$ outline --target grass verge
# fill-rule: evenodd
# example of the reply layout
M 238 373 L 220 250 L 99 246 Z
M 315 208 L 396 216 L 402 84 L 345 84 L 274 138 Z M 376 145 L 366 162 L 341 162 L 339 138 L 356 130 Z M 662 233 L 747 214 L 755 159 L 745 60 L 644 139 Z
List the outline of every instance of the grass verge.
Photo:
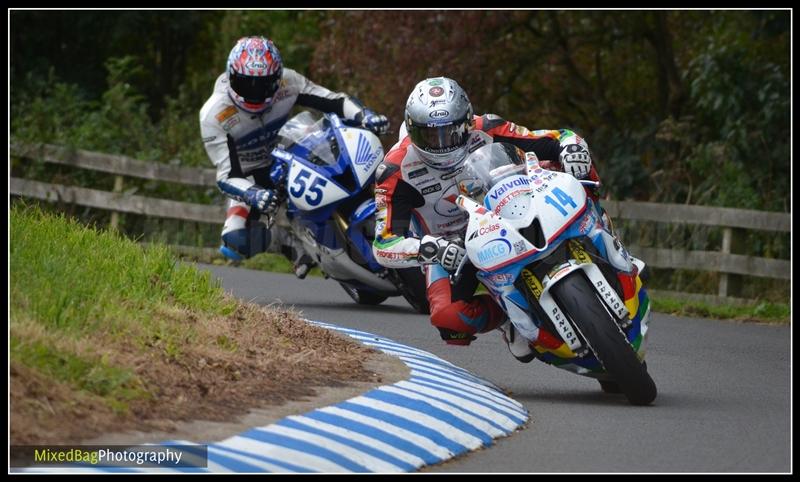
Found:
M 234 263 L 228 260 L 221 255 L 218 250 L 211 248 L 197 248 L 182 246 L 169 246 L 170 250 L 181 259 L 188 261 L 218 265 L 234 264 L 247 269 L 259 270 L 271 272 L 294 274 L 293 264 L 283 255 L 267 252 L 258 254 L 250 258 Z M 321 277 L 323 274 L 319 267 L 316 266 L 309 271 L 308 275 Z
M 789 323 L 791 318 L 791 308 L 789 304 L 762 301 L 747 305 L 738 306 L 732 305 L 715 305 L 698 301 L 691 301 L 655 296 L 650 298 L 653 311 L 681 316 L 689 316 L 720 319 L 727 319 L 767 323 Z
M 209 273 L 178 262 L 167 247 L 155 245 L 142 246 L 113 232 L 86 227 L 60 215 L 47 214 L 35 207 L 15 205 L 10 212 L 10 306 L 11 440 L 15 443 L 72 443 L 107 431 L 164 429 L 177 420 L 228 420 L 252 407 L 275 404 L 314 393 L 311 387 L 375 379 L 361 364 L 373 351 L 326 330 L 307 325 L 294 312 L 242 304 L 225 294 Z
M 283 273 L 287 273 L 294 274 L 294 269 L 292 263 L 282 255 L 271 253 L 262 253 L 242 261 L 240 266 L 245 268 L 259 270 Z M 322 276 L 322 273 L 318 267 L 314 267 L 309 271 L 308 275 L 313 276 Z
M 654 295 L 650 293 L 651 311 L 680 316 L 722 319 L 767 323 L 789 323 L 791 319 L 791 304 L 765 301 L 755 301 L 751 304 L 741 305 L 717 305 L 695 300 L 679 299 L 659 294 Z M 483 285 L 479 285 L 475 293 L 489 293 Z

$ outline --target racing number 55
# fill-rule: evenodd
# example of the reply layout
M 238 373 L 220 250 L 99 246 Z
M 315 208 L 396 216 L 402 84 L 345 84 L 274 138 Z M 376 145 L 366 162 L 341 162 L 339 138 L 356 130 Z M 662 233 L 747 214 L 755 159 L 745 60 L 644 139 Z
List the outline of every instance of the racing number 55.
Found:
M 327 184 L 327 180 L 318 176 L 312 176 L 311 172 L 302 168 L 292 181 L 292 185 L 290 187 L 290 192 L 294 197 L 299 198 L 302 196 L 306 189 L 306 179 L 311 180 L 311 183 L 308 187 L 308 193 L 305 197 L 306 202 L 312 206 L 320 205 L 323 195 L 321 188 Z

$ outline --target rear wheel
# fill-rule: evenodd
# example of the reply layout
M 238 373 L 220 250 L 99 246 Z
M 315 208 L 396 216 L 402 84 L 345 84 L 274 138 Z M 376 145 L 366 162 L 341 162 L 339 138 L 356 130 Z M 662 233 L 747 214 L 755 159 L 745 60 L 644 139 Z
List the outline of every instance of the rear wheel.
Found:
M 593 352 L 620 391 L 625 394 L 631 404 L 638 405 L 648 405 L 656 398 L 657 392 L 656 386 L 646 369 L 646 365 L 640 361 L 615 319 L 607 310 L 595 291 L 584 277 L 580 270 L 568 275 L 554 286 L 551 291 L 561 308 L 570 319 L 586 341 Z M 608 388 L 612 389 L 613 385 L 608 382 Z M 605 392 L 604 382 L 600 382 Z
M 377 305 L 385 301 L 388 297 L 365 290 L 356 288 L 344 283 L 340 282 L 341 286 L 356 303 L 366 305 Z

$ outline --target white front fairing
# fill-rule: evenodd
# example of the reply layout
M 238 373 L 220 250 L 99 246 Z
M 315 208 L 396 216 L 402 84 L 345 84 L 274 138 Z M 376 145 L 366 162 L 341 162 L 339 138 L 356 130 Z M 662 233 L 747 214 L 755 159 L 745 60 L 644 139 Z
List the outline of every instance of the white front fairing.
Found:
M 538 167 L 529 168 L 528 175 L 516 175 L 505 179 L 488 191 L 484 199 L 486 207 L 505 219 L 512 226 L 517 229 L 524 229 L 538 219 L 548 243 L 555 238 L 582 213 L 586 203 L 585 189 L 569 174 L 545 170 Z M 544 250 L 547 246 L 540 246 L 539 250 Z
M 586 195 L 582 186 L 571 175 L 535 168 L 526 176 L 513 176 L 489 190 L 484 198 L 485 208 L 462 196 L 462 204 L 468 202 L 476 205 L 470 212 L 471 217 L 467 229 L 466 246 L 467 254 L 473 264 L 482 271 L 494 271 L 532 254 L 546 251 L 551 243 L 585 211 Z M 535 246 L 518 232 L 531 225 L 536 219 L 540 225 L 546 242 L 543 246 Z
M 543 170 L 533 158 L 527 162 L 526 175 L 519 174 L 506 177 L 489 189 L 484 197 L 484 207 L 464 196 L 457 197 L 457 204 L 470 214 L 465 244 L 468 258 L 482 273 L 481 277 L 494 296 L 500 298 L 511 320 L 524 337 L 535 341 L 538 335 L 538 328 L 527 311 L 519 306 L 517 289 L 511 284 L 522 268 L 513 264 L 549 254 L 555 241 L 585 212 L 587 201 L 585 190 L 575 178 L 568 174 Z M 559 335 L 572 350 L 578 352 L 582 347 L 572 328 L 548 291 L 555 283 L 574 270 L 582 269 L 597 290 L 602 293 L 607 306 L 620 318 L 628 314 L 624 304 L 607 282 L 596 265 L 571 260 L 543 280 L 538 292 L 539 303 L 552 321 Z M 545 244 L 536 247 L 519 233 L 536 222 L 540 225 Z
M 360 186 L 364 188 L 369 181 L 371 176 L 377 168 L 384 156 L 384 152 L 379 139 L 374 133 L 364 129 L 346 127 L 342 127 L 339 131 L 354 171 L 355 172 Z
M 539 329 L 527 313 L 514 302 L 513 295 L 517 290 L 513 285 L 515 275 L 496 271 L 527 256 L 534 255 L 537 251 L 530 243 L 521 236 L 511 223 L 467 197 L 460 195 L 456 200 L 456 204 L 469 213 L 466 247 L 467 256 L 472 264 L 480 270 L 478 275 L 494 297 L 501 299 L 509 318 L 523 337 L 533 340 L 537 338 Z
M 315 170 L 305 165 L 292 155 L 288 179 L 288 193 L 291 201 L 299 210 L 310 211 L 348 197 L 348 193 L 329 179 L 321 175 Z

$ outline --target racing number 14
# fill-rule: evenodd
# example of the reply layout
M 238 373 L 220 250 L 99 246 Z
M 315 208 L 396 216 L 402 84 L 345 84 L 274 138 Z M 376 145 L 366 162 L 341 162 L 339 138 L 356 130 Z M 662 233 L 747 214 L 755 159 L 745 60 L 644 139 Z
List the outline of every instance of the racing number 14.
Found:
M 566 211 L 563 206 L 570 205 L 574 210 L 577 206 L 573 199 L 559 188 L 554 188 L 552 192 L 558 200 L 558 204 L 549 194 L 545 197 L 545 203 L 553 206 L 564 216 L 568 215 L 567 209 Z

